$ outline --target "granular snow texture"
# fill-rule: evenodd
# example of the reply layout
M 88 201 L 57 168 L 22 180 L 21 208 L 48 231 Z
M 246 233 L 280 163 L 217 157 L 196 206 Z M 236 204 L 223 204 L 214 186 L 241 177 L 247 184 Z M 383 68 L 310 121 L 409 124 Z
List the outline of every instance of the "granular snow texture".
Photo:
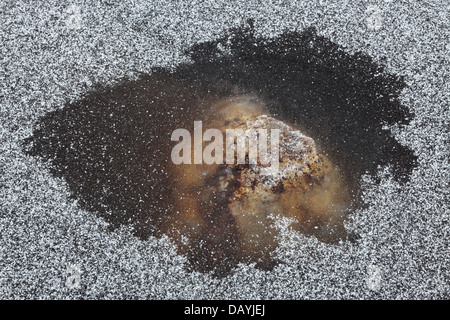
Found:
M 109 1 L 56 2 L 3 1 L 0 5 L 1 24 L 0 166 L 0 297 L 6 299 L 30 298 L 143 299 L 371 299 L 429 299 L 450 298 L 450 289 L 448 232 L 449 228 L 449 70 L 449 8 L 445 1 L 409 2 L 387 1 L 248 1 L 244 2 L 188 1 L 176 4 L 170 1 Z M 330 245 L 288 230 L 284 231 L 282 244 L 277 253 L 280 262 L 270 271 L 260 270 L 253 265 L 241 264 L 226 277 L 217 278 L 210 274 L 187 271 L 185 258 L 178 255 L 166 236 L 142 238 L 136 237 L 132 226 L 123 224 L 112 230 L 106 218 L 90 213 L 70 191 L 70 181 L 52 174 L 52 165 L 23 152 L 23 141 L 32 135 L 41 118 L 69 103 L 76 101 L 99 85 L 106 87 L 150 73 L 156 67 L 175 70 L 179 65 L 197 59 L 184 53 L 198 43 L 213 42 L 229 30 L 245 24 L 253 20 L 255 36 L 266 39 L 275 38 L 286 32 L 302 31 L 314 26 L 317 33 L 342 47 L 350 55 L 361 52 L 385 67 L 386 72 L 402 77 L 405 84 L 398 99 L 414 117 L 399 124 L 387 121 L 373 126 L 381 126 L 399 142 L 398 148 L 411 151 L 417 158 L 417 165 L 406 168 L 409 178 L 404 182 L 397 180 L 398 162 L 386 161 L 375 170 L 371 166 L 366 174 L 359 172 L 363 206 L 351 215 L 346 229 L 358 235 L 358 239 Z M 72 287 L 73 267 L 80 269 L 79 286 Z M 280 229 L 286 225 L 280 220 Z

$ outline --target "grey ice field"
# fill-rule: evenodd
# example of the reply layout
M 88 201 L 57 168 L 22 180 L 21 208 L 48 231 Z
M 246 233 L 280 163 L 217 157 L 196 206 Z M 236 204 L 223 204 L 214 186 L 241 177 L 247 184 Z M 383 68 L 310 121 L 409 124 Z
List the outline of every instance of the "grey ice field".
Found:
M 11 299 L 275 299 L 446 299 L 450 298 L 449 199 L 450 178 L 449 161 L 449 62 L 450 58 L 449 25 L 450 7 L 448 1 L 357 1 L 140 1 L 15 1 L 1 0 L 0 8 L 0 299 Z M 419 164 L 406 185 L 400 186 L 390 175 L 388 168 L 380 168 L 381 184 L 376 184 L 372 176 L 363 176 L 365 208 L 353 213 L 347 227 L 362 236 L 357 244 L 346 242 L 330 246 L 287 230 L 278 254 L 283 263 L 269 273 L 243 263 L 231 276 L 219 280 L 207 274 L 186 272 L 183 266 L 185 259 L 178 255 L 166 237 L 140 242 L 126 227 L 110 232 L 103 220 L 78 208 L 76 201 L 70 199 L 65 181 L 52 177 L 45 163 L 24 154 L 20 145 L 22 140 L 30 135 L 39 117 L 71 100 L 75 100 L 97 83 L 109 83 L 125 78 L 134 78 L 138 72 L 149 73 L 154 66 L 173 67 L 187 60 L 182 51 L 193 44 L 214 39 L 228 29 L 240 25 L 250 18 L 254 20 L 256 33 L 274 37 L 285 30 L 301 30 L 314 25 L 318 32 L 352 52 L 361 51 L 386 64 L 388 72 L 404 76 L 407 84 L 400 100 L 417 115 L 408 126 L 388 128 L 401 143 L 410 147 L 419 156 Z

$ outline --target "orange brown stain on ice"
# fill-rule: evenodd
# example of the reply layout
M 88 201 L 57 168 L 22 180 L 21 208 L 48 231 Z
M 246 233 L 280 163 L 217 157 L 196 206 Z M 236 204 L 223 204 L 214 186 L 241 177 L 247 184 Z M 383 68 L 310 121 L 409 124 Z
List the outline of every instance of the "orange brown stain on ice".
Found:
M 171 165 L 176 177 L 173 193 L 176 213 L 166 226 L 167 232 L 178 245 L 181 252 L 185 252 L 193 243 L 200 244 L 195 239 L 206 239 L 202 245 L 211 246 L 212 254 L 220 250 L 219 259 L 233 245 L 232 254 L 238 254 L 238 260 L 259 262 L 270 259 L 270 254 L 277 248 L 279 231 L 275 228 L 273 219 L 284 217 L 293 219 L 292 228 L 306 234 L 313 235 L 325 242 L 331 242 L 345 233 L 343 222 L 349 203 L 349 193 L 341 174 L 326 155 L 320 152 L 311 138 L 304 135 L 294 127 L 270 116 L 264 104 L 253 97 L 242 96 L 220 100 L 204 113 L 203 119 L 204 129 L 217 128 L 225 134 L 226 129 L 280 129 L 280 160 L 277 172 L 270 172 L 268 167 L 232 164 L 189 164 Z M 229 233 L 237 239 L 237 243 L 231 244 Z M 212 263 L 221 264 L 213 258 Z M 228 235 L 222 239 L 220 233 Z M 211 237 L 204 236 L 213 233 Z

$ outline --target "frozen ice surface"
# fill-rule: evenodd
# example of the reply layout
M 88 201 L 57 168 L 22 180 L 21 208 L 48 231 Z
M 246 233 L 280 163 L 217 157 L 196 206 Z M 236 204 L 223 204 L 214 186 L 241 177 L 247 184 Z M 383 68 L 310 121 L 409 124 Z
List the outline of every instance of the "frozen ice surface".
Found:
M 156 1 L 73 1 L 73 7 L 59 1 L 5 1 L 0 2 L 0 166 L 0 298 L 88 299 L 103 298 L 192 299 L 251 298 L 287 299 L 302 298 L 365 299 L 450 298 L 449 250 L 449 89 L 449 7 L 447 1 L 288 1 Z M 345 47 L 350 52 L 363 51 L 388 67 L 386 71 L 405 76 L 407 87 L 402 94 L 402 101 L 417 115 L 408 126 L 390 128 L 397 139 L 413 149 L 419 157 L 419 166 L 404 187 L 393 180 L 388 168 L 380 168 L 381 184 L 374 183 L 374 177 L 363 176 L 365 207 L 354 213 L 347 227 L 362 236 L 358 241 L 331 245 L 287 231 L 278 255 L 282 263 L 269 273 L 249 265 L 242 265 L 229 276 L 219 280 L 207 274 L 185 272 L 183 266 L 185 259 L 177 255 L 167 238 L 152 238 L 145 242 L 135 239 L 127 227 L 111 232 L 103 220 L 78 208 L 76 201 L 70 198 L 64 181 L 53 177 L 44 163 L 23 153 L 19 143 L 29 135 L 39 117 L 71 100 L 78 98 L 95 84 L 135 77 L 138 72 L 149 72 L 154 66 L 173 67 L 186 59 L 182 51 L 196 42 L 211 40 L 229 28 L 241 25 L 249 18 L 254 18 L 256 32 L 265 36 L 275 36 L 286 30 L 300 30 L 313 25 L 320 34 Z M 73 265 L 80 269 L 79 289 L 70 289 L 66 283 L 71 274 L 67 268 Z M 366 11 L 370 4 L 380 9 L 380 17 L 374 17 L 375 11 Z M 381 27 L 373 27 L 376 18 Z

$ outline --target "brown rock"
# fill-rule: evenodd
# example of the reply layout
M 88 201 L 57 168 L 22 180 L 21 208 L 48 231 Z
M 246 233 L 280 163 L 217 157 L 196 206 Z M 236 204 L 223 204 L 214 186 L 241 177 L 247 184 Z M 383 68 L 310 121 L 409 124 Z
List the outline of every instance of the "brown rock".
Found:
M 320 153 L 314 141 L 293 127 L 268 115 L 263 104 L 249 97 L 239 97 L 220 101 L 205 115 L 204 128 L 217 128 L 225 134 L 225 129 L 276 129 L 280 129 L 279 152 L 279 164 L 277 168 L 261 164 L 251 165 L 247 160 L 245 164 L 196 165 L 182 164 L 173 167 L 178 177 L 174 194 L 177 211 L 167 228 L 170 235 L 179 245 L 181 252 L 186 252 L 192 261 L 196 261 L 199 269 L 210 270 L 220 266 L 224 263 L 228 265 L 238 261 L 252 261 L 264 263 L 271 259 L 270 255 L 277 246 L 279 232 L 274 226 L 274 219 L 285 217 L 293 219 L 292 227 L 304 233 L 316 236 L 319 240 L 330 242 L 343 235 L 345 231 L 342 221 L 350 199 L 340 174 L 325 154 Z

